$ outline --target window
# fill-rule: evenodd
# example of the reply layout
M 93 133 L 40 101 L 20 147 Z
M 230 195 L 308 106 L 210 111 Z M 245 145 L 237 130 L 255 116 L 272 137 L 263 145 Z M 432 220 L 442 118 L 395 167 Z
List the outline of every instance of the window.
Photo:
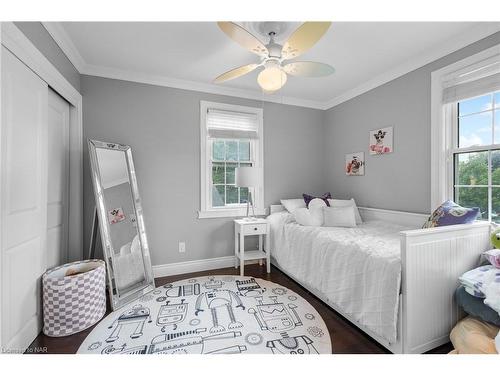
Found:
M 263 161 L 262 138 L 262 109 L 202 101 L 200 106 L 201 114 L 201 207 L 198 218 L 244 216 L 246 212 L 246 205 L 249 195 L 249 188 L 236 186 L 235 175 L 235 168 L 242 166 L 262 167 Z M 252 193 L 256 214 L 264 214 L 263 193 L 263 187 L 258 187 Z
M 500 222 L 500 91 L 476 97 L 462 100 L 453 105 L 452 111 L 456 146 L 451 151 L 453 162 L 453 173 L 454 177 L 453 192 L 454 200 L 461 205 L 467 207 L 479 207 L 483 219 L 491 221 Z
M 431 211 L 444 201 L 451 199 L 464 206 L 480 208 L 482 219 L 500 223 L 500 49 L 495 46 L 431 73 Z
M 212 147 L 211 157 L 211 162 L 212 172 L 211 177 L 212 181 L 212 207 L 229 207 L 233 205 L 246 204 L 248 197 L 248 188 L 235 186 L 235 168 L 241 166 L 252 166 L 251 155 L 251 141 L 247 139 L 213 139 L 210 143 Z

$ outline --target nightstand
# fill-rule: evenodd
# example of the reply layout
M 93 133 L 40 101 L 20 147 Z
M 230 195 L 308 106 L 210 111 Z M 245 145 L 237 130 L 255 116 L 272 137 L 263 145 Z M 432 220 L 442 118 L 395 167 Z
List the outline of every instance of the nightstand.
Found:
M 247 260 L 259 260 L 259 264 L 262 265 L 262 260 L 266 258 L 267 273 L 271 272 L 270 263 L 270 254 L 269 225 L 266 219 L 262 219 L 250 220 L 238 219 L 234 221 L 235 243 L 235 268 L 238 268 L 238 262 L 239 260 L 240 271 L 240 275 L 244 276 L 244 262 Z M 257 250 L 249 250 L 245 251 L 245 236 L 259 235 L 259 246 Z M 263 247 L 264 237 L 265 235 L 265 250 Z

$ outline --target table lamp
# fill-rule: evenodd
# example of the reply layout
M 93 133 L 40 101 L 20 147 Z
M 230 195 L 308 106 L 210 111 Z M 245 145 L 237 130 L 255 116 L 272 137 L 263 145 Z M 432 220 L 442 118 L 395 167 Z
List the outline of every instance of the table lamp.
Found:
M 258 167 L 239 167 L 235 169 L 235 173 L 236 187 L 247 187 L 249 190 L 249 198 L 247 201 L 246 220 L 256 220 L 255 215 L 253 201 L 252 192 L 252 188 L 254 189 L 261 186 L 261 181 L 262 169 Z M 249 208 L 251 204 L 252 210 L 252 215 L 250 218 L 249 212 Z

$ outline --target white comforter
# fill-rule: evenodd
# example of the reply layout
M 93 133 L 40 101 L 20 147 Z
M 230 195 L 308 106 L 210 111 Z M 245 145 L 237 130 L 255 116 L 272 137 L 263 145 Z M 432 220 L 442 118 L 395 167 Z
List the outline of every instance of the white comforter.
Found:
M 401 274 L 400 245 L 399 232 L 408 228 L 380 221 L 367 222 L 354 228 L 310 227 L 297 225 L 287 211 L 273 214 L 268 217 L 271 227 L 272 255 L 280 268 L 306 286 L 317 289 L 345 313 L 373 332 L 392 343 L 396 341 L 397 327 L 397 319 Z

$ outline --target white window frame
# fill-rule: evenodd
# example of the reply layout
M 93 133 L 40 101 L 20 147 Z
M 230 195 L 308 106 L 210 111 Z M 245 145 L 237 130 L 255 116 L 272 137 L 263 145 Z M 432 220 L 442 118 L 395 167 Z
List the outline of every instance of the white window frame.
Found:
M 223 103 L 204 101 L 200 101 L 200 181 L 201 205 L 198 215 L 198 219 L 207 218 L 240 217 L 246 215 L 246 204 L 235 204 L 230 206 L 218 207 L 212 207 L 211 199 L 212 173 L 211 162 L 212 164 L 212 141 L 209 139 L 206 122 L 208 109 L 213 109 L 256 114 L 258 119 L 258 139 L 250 139 L 251 155 L 251 161 L 253 166 L 258 167 L 263 171 L 264 163 L 263 108 L 235 105 Z M 264 179 L 262 175 L 261 181 L 263 182 L 261 187 L 255 189 L 253 196 L 253 201 L 256 215 L 265 215 L 266 212 L 264 204 Z
M 488 218 L 484 217 L 482 218 L 492 222 L 492 193 L 493 187 L 499 187 L 499 185 L 494 185 L 492 182 L 492 175 L 491 152 L 496 151 L 500 151 L 500 144 L 491 144 L 479 146 L 464 147 L 460 148 L 458 146 L 458 132 L 459 128 L 458 119 L 457 103 L 451 103 L 446 111 L 446 117 L 445 122 L 451 125 L 453 137 L 453 147 L 449 150 L 451 162 L 451 172 L 453 176 L 453 180 L 455 180 L 455 157 L 457 155 L 475 152 L 488 152 L 488 185 L 460 185 L 455 183 L 455 181 L 451 184 L 451 197 L 454 197 L 454 189 L 457 187 L 467 187 L 488 188 Z M 495 118 L 495 112 L 499 107 L 495 107 L 494 98 L 493 99 L 493 106 L 491 110 L 484 111 L 482 112 L 492 111 L 492 139 L 495 140 L 495 128 L 494 124 Z
M 454 156 L 457 145 L 457 122 L 456 103 L 443 104 L 443 94 L 445 86 L 445 82 L 449 82 L 455 80 L 466 71 L 471 70 L 494 59 L 500 58 L 500 44 L 440 69 L 431 73 L 431 203 L 429 213 L 445 201 L 454 197 Z M 469 151 L 477 151 L 482 150 L 486 147 L 471 147 Z M 485 148 L 494 148 L 491 144 Z M 461 152 L 467 149 L 460 149 Z

